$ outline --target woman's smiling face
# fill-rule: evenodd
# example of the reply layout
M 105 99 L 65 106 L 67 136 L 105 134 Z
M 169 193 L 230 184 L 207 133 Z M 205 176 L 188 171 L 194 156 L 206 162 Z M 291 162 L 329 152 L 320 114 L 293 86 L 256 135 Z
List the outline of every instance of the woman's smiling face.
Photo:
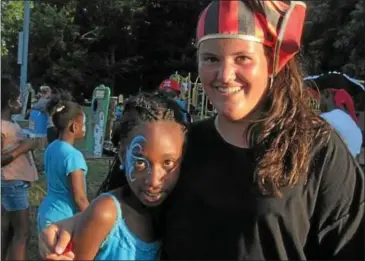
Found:
M 259 43 L 238 39 L 210 39 L 202 42 L 199 47 L 198 54 L 199 74 L 204 89 L 209 99 L 220 114 L 233 121 L 240 120 L 244 118 L 257 108 L 268 89 L 269 70 L 268 66 L 269 62 L 265 53 L 264 46 Z

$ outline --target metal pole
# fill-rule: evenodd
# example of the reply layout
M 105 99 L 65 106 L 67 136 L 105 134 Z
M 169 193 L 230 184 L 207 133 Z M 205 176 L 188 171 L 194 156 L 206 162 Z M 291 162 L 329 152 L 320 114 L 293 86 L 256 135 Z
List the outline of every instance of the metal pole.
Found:
M 22 48 L 23 46 L 22 57 L 21 71 L 20 80 L 20 85 L 22 96 L 22 102 L 23 106 L 21 115 L 24 119 L 26 111 L 27 101 L 28 100 L 24 100 L 29 96 L 27 94 L 26 96 L 27 90 L 27 79 L 28 59 L 28 55 L 29 35 L 30 13 L 30 2 L 31 1 L 28 0 L 24 1 L 24 10 L 23 31 L 23 43 Z

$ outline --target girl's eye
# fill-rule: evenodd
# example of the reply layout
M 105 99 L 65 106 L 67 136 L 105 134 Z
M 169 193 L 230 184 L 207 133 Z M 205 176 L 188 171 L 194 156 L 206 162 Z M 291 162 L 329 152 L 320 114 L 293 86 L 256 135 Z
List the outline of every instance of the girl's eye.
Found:
M 146 163 L 142 160 L 136 160 L 135 165 L 136 170 L 139 171 L 143 171 L 146 167 Z
M 175 163 L 173 160 L 165 160 L 164 162 L 164 166 L 167 168 L 171 168 L 174 167 Z

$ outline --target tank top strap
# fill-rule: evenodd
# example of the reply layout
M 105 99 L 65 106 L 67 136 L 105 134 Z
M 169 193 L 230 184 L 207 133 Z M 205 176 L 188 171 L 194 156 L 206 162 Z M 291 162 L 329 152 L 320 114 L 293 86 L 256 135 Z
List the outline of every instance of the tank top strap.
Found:
M 110 197 L 113 199 L 117 213 L 117 217 L 113 227 L 106 238 L 105 239 L 101 244 L 100 247 L 100 249 L 106 247 L 110 241 L 111 240 L 113 240 L 113 236 L 117 235 L 118 233 L 118 228 L 121 224 L 122 226 L 122 214 L 121 207 L 119 201 L 116 196 L 109 192 L 105 192 L 107 193 L 102 193 L 101 196 L 105 196 Z
M 122 220 L 122 212 L 119 200 L 117 198 L 113 193 L 107 192 L 106 193 L 102 193 L 101 195 L 109 197 L 111 197 L 113 200 L 114 201 L 117 213 L 117 220 L 118 222 L 121 218 Z

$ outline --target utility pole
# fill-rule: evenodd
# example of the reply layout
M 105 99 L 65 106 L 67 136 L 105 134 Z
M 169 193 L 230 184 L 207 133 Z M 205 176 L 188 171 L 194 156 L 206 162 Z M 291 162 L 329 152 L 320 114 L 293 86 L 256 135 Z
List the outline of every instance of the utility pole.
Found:
M 24 11 L 23 30 L 23 34 L 18 34 L 24 38 L 18 42 L 21 42 L 20 46 L 17 48 L 21 48 L 19 58 L 21 57 L 22 58 L 17 61 L 21 64 L 20 85 L 22 96 L 22 102 L 23 106 L 21 114 L 21 117 L 24 119 L 26 111 L 28 92 L 27 89 L 27 82 L 28 60 L 28 54 L 29 36 L 30 14 L 30 0 L 25 0 L 24 3 Z

